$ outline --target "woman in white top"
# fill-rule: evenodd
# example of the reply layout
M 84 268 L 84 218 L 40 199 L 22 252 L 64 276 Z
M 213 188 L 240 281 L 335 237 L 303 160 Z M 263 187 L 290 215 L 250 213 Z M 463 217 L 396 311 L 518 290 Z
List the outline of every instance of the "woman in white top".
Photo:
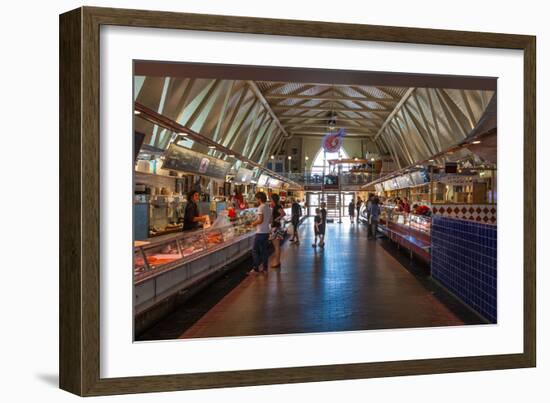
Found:
M 258 192 L 255 196 L 258 205 L 257 212 L 257 218 L 251 225 L 256 227 L 256 232 L 252 249 L 253 267 L 250 273 L 267 272 L 268 268 L 268 260 L 269 256 L 268 251 L 268 244 L 270 231 L 271 211 L 269 207 L 266 203 L 268 198 L 264 192 Z M 260 265 L 262 265 L 262 269 L 260 271 Z

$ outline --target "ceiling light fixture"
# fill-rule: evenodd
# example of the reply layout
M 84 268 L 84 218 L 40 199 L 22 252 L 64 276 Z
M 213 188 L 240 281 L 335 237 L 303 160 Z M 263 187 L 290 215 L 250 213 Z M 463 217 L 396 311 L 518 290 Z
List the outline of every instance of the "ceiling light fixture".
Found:
M 209 145 L 208 148 L 210 149 L 214 149 L 217 147 L 213 145 Z
M 479 144 L 482 142 L 480 140 L 476 140 L 471 143 L 472 144 Z
M 336 126 L 336 115 L 333 113 L 331 113 L 327 122 L 329 129 L 330 130 L 334 130 Z
M 142 113 L 140 111 L 136 110 L 134 112 L 135 115 L 139 115 Z
M 183 132 L 181 132 L 177 133 L 181 136 L 185 136 L 183 137 L 188 136 L 188 134 Z

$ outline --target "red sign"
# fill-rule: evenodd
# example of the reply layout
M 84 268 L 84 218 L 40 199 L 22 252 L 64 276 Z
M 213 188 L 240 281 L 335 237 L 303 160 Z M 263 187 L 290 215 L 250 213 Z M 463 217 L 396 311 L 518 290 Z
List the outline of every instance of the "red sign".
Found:
M 324 137 L 323 142 L 323 147 L 326 152 L 331 153 L 337 152 L 342 146 L 345 133 L 344 129 L 339 129 L 337 133 L 329 133 Z

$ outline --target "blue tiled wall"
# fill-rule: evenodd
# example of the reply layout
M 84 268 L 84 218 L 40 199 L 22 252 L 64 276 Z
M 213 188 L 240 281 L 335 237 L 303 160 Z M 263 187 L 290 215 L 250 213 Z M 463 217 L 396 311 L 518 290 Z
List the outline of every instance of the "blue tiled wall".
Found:
M 497 226 L 470 221 L 448 218 L 434 215 L 432 219 L 432 247 L 431 274 L 433 278 L 446 287 L 472 308 L 492 323 L 497 323 Z

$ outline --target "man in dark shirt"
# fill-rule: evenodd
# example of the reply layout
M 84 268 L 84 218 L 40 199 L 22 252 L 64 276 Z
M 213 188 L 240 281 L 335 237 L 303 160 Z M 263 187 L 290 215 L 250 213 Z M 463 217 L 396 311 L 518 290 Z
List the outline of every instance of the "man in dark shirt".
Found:
M 186 231 L 197 229 L 199 226 L 199 222 L 206 222 L 206 216 L 200 216 L 197 203 L 199 199 L 199 194 L 196 190 L 192 190 L 194 191 L 189 192 L 187 198 L 187 203 L 185 207 L 184 217 L 184 221 L 183 230 Z
M 374 197 L 370 206 L 369 207 L 369 228 L 370 230 L 366 238 L 376 239 L 377 235 L 377 231 L 380 214 L 381 212 L 379 204 L 379 197 Z
M 300 243 L 299 239 L 298 228 L 300 223 L 300 219 L 302 215 L 302 209 L 296 199 L 293 199 L 291 210 L 291 222 L 293 226 L 293 234 L 292 238 L 289 242 L 295 242 L 298 244 Z
M 325 235 L 327 220 L 327 215 L 326 204 L 325 202 L 321 202 L 321 210 L 320 208 L 321 217 L 320 234 L 320 239 L 319 246 L 324 249 L 325 239 Z

